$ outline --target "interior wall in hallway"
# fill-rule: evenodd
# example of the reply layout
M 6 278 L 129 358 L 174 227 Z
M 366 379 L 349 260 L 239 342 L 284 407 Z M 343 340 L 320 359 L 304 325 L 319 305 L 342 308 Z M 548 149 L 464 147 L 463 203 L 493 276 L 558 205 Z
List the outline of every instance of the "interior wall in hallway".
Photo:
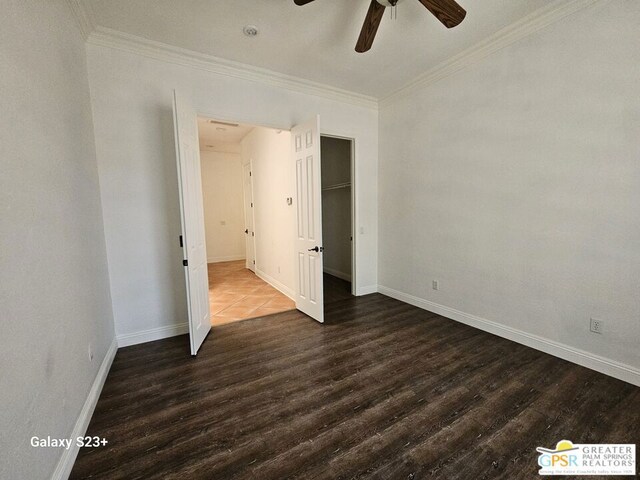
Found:
M 207 151 L 200 151 L 201 163 L 207 258 L 208 263 L 213 263 L 226 261 L 241 260 L 245 258 L 245 228 L 242 171 L 242 156 L 238 153 Z
M 286 198 L 294 196 L 294 171 L 291 158 L 291 134 L 287 131 L 280 131 L 256 126 L 241 142 L 243 163 L 252 162 L 254 214 L 256 273 L 293 298 L 295 287 L 295 275 L 294 264 L 295 206 L 287 204 Z

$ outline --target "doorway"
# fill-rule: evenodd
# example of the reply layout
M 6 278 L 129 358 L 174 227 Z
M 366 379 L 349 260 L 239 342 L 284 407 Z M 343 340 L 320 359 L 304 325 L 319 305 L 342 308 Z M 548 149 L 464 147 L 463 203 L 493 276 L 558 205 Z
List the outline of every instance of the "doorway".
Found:
M 191 354 L 195 356 L 211 328 L 211 306 L 217 302 L 217 313 L 231 321 L 253 318 L 258 309 L 271 307 L 286 310 L 294 306 L 317 322 L 324 323 L 324 256 L 322 214 L 321 128 L 319 115 L 285 130 L 245 125 L 198 115 L 190 103 L 174 91 L 174 118 L 181 224 L 180 246 L 183 252 L 191 349 Z M 200 145 L 215 150 L 217 146 L 209 141 L 205 132 L 199 132 L 199 125 L 214 126 L 212 141 L 221 140 L 214 135 L 224 135 L 223 144 L 230 143 L 226 131 L 240 135 L 240 147 L 234 146 L 241 154 L 241 173 L 249 172 L 250 183 L 241 178 L 243 205 L 249 200 L 252 216 L 243 215 L 244 234 L 253 236 L 254 275 L 294 301 L 292 306 L 286 298 L 268 299 L 265 304 L 258 301 L 263 285 L 258 286 L 255 278 L 241 279 L 236 291 L 242 298 L 230 298 L 231 302 L 223 305 L 218 301 L 225 292 L 219 284 L 220 292 L 210 292 L 209 280 L 215 285 L 215 272 L 209 275 L 208 258 L 212 258 L 206 247 L 205 218 Z M 351 246 L 350 272 L 342 272 L 351 282 L 351 289 L 355 291 L 355 244 L 353 234 L 355 219 L 355 196 L 353 192 L 354 141 L 346 139 L 349 146 L 349 182 L 327 183 L 328 191 L 348 188 L 351 192 L 349 229 Z M 227 226 L 227 220 L 213 218 L 214 226 Z M 244 244 L 244 266 L 247 271 L 247 240 Z M 245 183 L 251 185 L 251 196 L 246 195 Z M 225 189 L 213 187 L 209 193 L 216 194 Z M 228 199 L 224 196 L 214 204 L 224 204 Z M 338 278 L 329 271 L 328 275 L 349 284 L 348 280 Z M 225 258 L 213 251 L 214 258 Z M 333 247 L 337 253 L 341 247 L 337 244 Z
M 198 129 L 201 163 L 201 176 L 209 290 L 209 304 L 212 327 L 229 323 L 273 314 L 294 309 L 295 305 L 292 299 L 271 284 L 270 265 L 278 263 L 273 259 L 283 255 L 276 243 L 272 248 L 259 248 L 264 243 L 271 244 L 272 236 L 269 227 L 257 232 L 256 223 L 264 223 L 262 216 L 271 209 L 268 190 L 274 187 L 268 174 L 272 166 L 262 164 L 269 161 L 277 144 L 263 141 L 279 135 L 274 132 L 257 127 L 202 117 L 198 117 Z M 262 265 L 257 263 L 256 249 L 262 252 Z M 289 147 L 289 141 L 285 136 L 279 141 Z M 253 197 L 257 194 L 259 202 Z
M 321 142 L 322 161 L 321 166 L 323 239 L 324 253 L 323 278 L 325 299 L 326 303 L 352 297 L 353 291 L 354 265 L 353 196 L 353 140 L 343 138 L 321 135 Z

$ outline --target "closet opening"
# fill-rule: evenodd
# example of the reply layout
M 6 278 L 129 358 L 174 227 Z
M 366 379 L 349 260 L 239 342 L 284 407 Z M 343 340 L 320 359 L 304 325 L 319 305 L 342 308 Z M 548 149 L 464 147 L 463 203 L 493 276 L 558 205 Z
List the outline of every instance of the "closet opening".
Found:
M 331 136 L 321 135 L 321 152 L 322 156 L 321 171 L 322 197 L 322 228 L 324 252 L 323 278 L 325 301 L 330 302 L 350 297 L 355 294 L 353 282 L 355 269 L 354 264 L 354 248 L 353 244 L 354 232 L 354 214 L 353 153 L 353 140 Z

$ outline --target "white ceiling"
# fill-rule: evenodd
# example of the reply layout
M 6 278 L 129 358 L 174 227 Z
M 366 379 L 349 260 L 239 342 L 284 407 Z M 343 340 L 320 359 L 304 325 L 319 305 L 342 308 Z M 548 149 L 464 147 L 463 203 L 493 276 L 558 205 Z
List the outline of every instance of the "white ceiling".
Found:
M 381 25 L 372 49 L 361 55 L 353 50 L 369 5 L 369 0 L 318 0 L 300 8 L 289 0 L 84 0 L 90 8 L 96 24 L 148 39 L 210 55 L 268 69 L 378 98 L 383 98 L 431 68 L 477 43 L 504 27 L 553 2 L 548 0 L 457 0 L 467 11 L 467 17 L 458 27 L 448 30 L 416 0 L 403 0 L 397 6 L 397 20 L 391 20 L 389 9 Z M 259 30 L 258 37 L 245 37 L 241 29 L 248 24 L 255 24 Z
M 239 124 L 237 126 L 212 123 L 212 120 L 202 117 L 198 117 L 198 129 L 200 148 L 201 151 L 214 151 L 232 153 L 241 153 L 240 142 L 254 127 L 249 125 Z

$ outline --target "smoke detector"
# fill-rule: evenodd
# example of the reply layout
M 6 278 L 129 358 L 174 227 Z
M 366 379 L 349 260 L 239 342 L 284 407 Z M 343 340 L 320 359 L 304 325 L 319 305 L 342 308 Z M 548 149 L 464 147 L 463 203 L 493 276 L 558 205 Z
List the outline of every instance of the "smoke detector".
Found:
M 253 25 L 247 25 L 243 28 L 243 32 L 246 36 L 250 37 L 254 37 L 257 36 L 258 32 L 257 26 Z

